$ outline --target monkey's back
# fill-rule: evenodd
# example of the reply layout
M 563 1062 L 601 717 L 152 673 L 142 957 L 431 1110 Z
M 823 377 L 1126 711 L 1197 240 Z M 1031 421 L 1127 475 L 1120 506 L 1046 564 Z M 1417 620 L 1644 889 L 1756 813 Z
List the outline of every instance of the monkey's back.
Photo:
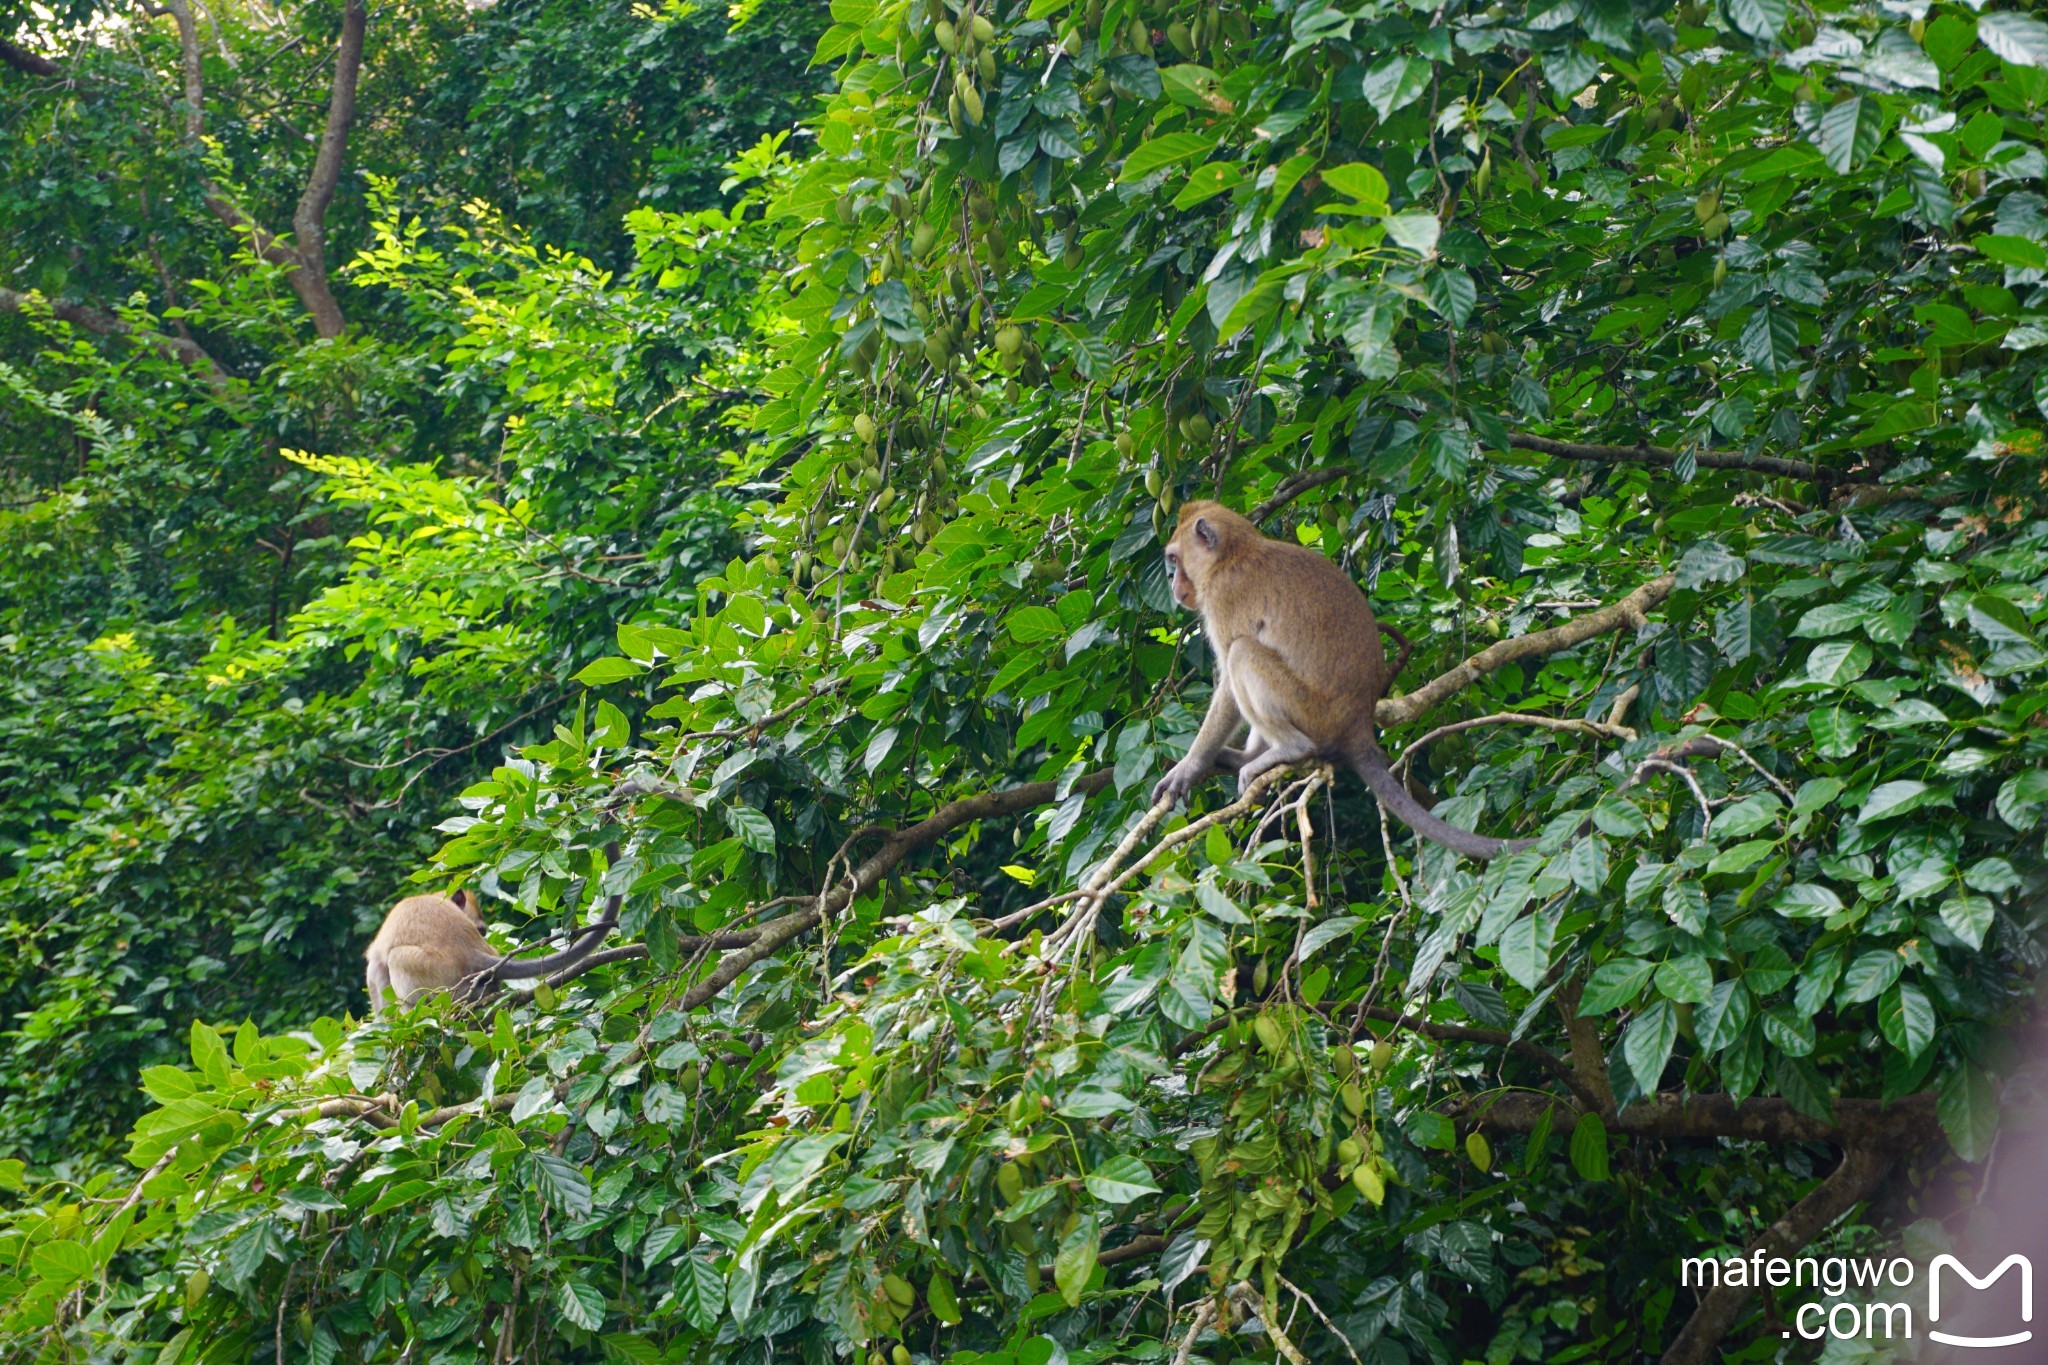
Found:
M 1233 566 L 1248 591 L 1241 599 L 1247 609 L 1230 634 L 1250 635 L 1269 647 L 1328 705 L 1333 729 L 1348 731 L 1355 720 L 1369 713 L 1386 686 L 1387 665 L 1375 618 L 1361 588 L 1336 564 L 1315 549 L 1262 537 L 1241 567 Z M 1317 679 L 1336 681 L 1316 686 Z
M 453 902 L 437 894 L 406 898 L 394 905 L 366 953 L 369 964 L 368 980 L 374 1004 L 384 983 L 389 985 L 400 1000 L 407 1003 L 432 990 L 452 988 L 466 977 L 494 966 L 498 961 L 474 920 Z

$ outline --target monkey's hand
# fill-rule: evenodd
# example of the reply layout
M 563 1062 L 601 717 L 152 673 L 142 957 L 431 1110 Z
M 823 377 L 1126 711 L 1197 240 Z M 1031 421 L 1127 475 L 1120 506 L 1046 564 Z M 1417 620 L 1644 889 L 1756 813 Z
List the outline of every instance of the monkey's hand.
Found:
M 1173 766 L 1156 784 L 1151 799 L 1156 806 L 1161 800 L 1168 800 L 1170 805 L 1180 805 L 1194 786 L 1209 775 L 1210 770 L 1185 758 Z

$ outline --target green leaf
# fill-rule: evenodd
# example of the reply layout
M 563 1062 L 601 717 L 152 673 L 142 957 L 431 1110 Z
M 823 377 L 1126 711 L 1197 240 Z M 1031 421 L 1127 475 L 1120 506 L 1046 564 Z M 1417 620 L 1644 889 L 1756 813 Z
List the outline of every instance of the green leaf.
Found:
M 2001 264 L 2022 269 L 2048 269 L 2048 248 L 2029 238 L 2013 235 L 1988 234 L 1975 237 L 1971 245 L 1988 259 Z
M 1987 896 L 1960 894 L 1945 901 L 1940 908 L 1940 916 L 1944 925 L 1973 951 L 1981 950 L 1986 935 L 1995 919 L 1995 907 Z
M 53 1240 L 36 1245 L 31 1255 L 31 1263 L 39 1279 L 58 1285 L 69 1285 L 87 1278 L 95 1272 L 95 1264 L 87 1247 L 75 1241 Z
M 1426 258 L 1434 256 L 1441 231 L 1441 224 L 1434 213 L 1410 211 L 1393 215 L 1384 221 L 1388 235 L 1397 244 Z
M 1798 1111 L 1821 1122 L 1831 1122 L 1833 1118 L 1826 1085 L 1810 1058 L 1789 1056 L 1781 1053 L 1772 1058 L 1772 1078 L 1780 1094 Z
M 1388 183 L 1380 170 L 1369 163 L 1353 162 L 1322 169 L 1320 174 L 1324 183 L 1339 193 L 1380 213 L 1385 213 L 1388 199 Z
M 1870 646 L 1861 641 L 1837 641 L 1825 642 L 1815 647 L 1807 657 L 1806 674 L 1815 681 L 1842 687 L 1863 675 L 1875 658 Z
M 1068 633 L 1066 626 L 1050 608 L 1037 605 L 1029 605 L 1017 609 L 1008 616 L 1008 630 L 1014 640 L 1027 644 L 1063 637 Z
M 1584 1016 L 1595 1016 L 1632 1003 L 1656 970 L 1656 964 L 1635 957 L 1620 957 L 1601 964 L 1588 979 L 1582 995 L 1579 1013 Z
M 1864 823 L 1905 813 L 1926 803 L 1932 790 L 1926 783 L 1913 780 L 1896 780 L 1883 784 L 1872 790 L 1857 817 L 1859 822 Z
M 1164 168 L 1190 158 L 1204 155 L 1216 145 L 1211 137 L 1189 132 L 1178 132 L 1163 135 L 1141 144 L 1125 160 L 1119 178 L 1124 183 L 1137 182 Z
M 644 1337 L 626 1333 L 613 1333 L 603 1336 L 602 1342 L 607 1358 L 622 1365 L 660 1365 L 664 1358 L 661 1349 Z
M 1694 1034 L 1699 1048 L 1706 1053 L 1718 1052 L 1733 1042 L 1751 1016 L 1752 994 L 1742 982 L 1724 979 L 1714 985 L 1708 997 L 1695 1011 Z
M 1114 1157 L 1098 1166 L 1085 1177 L 1085 1185 L 1097 1198 L 1109 1203 L 1124 1204 L 1146 1195 L 1160 1192 L 1147 1166 L 1136 1157 L 1126 1154 Z
M 1943 1084 L 1937 1100 L 1937 1116 L 1955 1154 L 1966 1162 L 1981 1161 L 1988 1153 L 1997 1128 L 1998 1108 L 1996 1088 L 1988 1076 L 1966 1065 L 1957 1069 Z
M 1863 607 L 1840 603 L 1831 603 L 1810 609 L 1801 616 L 1792 633 L 1795 637 L 1808 638 L 1826 637 L 1849 631 L 1861 626 L 1872 614 Z
M 1796 317 L 1782 307 L 1767 304 L 1757 308 L 1745 323 L 1739 336 L 1738 347 L 1743 359 L 1769 374 L 1775 374 L 1790 368 L 1798 362 L 1799 331 Z
M 1917 985 L 1901 982 L 1889 989 L 1880 1000 L 1878 1013 L 1880 1029 L 1888 1041 L 1910 1057 L 1917 1057 L 1932 1041 L 1936 1024 L 1936 1015 L 1931 1001 Z
M 1580 1116 L 1574 1128 L 1569 1148 L 1572 1165 L 1581 1178 L 1590 1182 L 1605 1182 L 1609 1177 L 1609 1146 L 1607 1133 L 1603 1122 L 1597 1114 L 1589 1111 Z
M 1728 15 L 1738 29 L 1750 37 L 1758 39 L 1772 39 L 1780 32 L 1788 16 L 1788 0 L 1728 0 Z
M 1846 174 L 1862 166 L 1876 150 L 1882 135 L 1882 107 L 1875 97 L 1853 94 L 1830 106 L 1822 115 L 1814 139 L 1828 165 L 1836 172 Z
M 677 1304 L 686 1320 L 699 1331 L 707 1334 L 715 1329 L 725 1310 L 726 1298 L 725 1280 L 712 1263 L 700 1254 L 684 1258 L 679 1267 L 674 1289 Z
M 1384 59 L 1368 70 L 1363 79 L 1362 92 L 1382 121 L 1421 97 L 1428 90 L 1433 71 L 1432 63 L 1424 59 L 1395 55 Z
M 1501 966 L 1517 983 L 1528 989 L 1535 989 L 1548 969 L 1549 963 L 1547 949 L 1535 915 L 1526 915 L 1510 924 L 1502 933 L 1499 942 L 1499 958 Z
M 1994 805 L 2000 818 L 2016 830 L 2029 830 L 2037 823 L 2043 806 L 2048 804 L 2048 770 L 2036 769 L 2015 775 L 2000 786 Z
M 1622 1055 L 1644 1094 L 1654 1094 L 1674 1046 L 1677 1035 L 1677 1013 L 1671 1001 L 1659 999 L 1631 1020 L 1622 1041 Z
M 1853 961 L 1845 972 L 1836 996 L 1838 1004 L 1853 1004 L 1875 999 L 1886 990 L 1899 978 L 1904 966 L 1904 958 L 1896 951 L 1881 949 L 1864 952 Z
M 1978 36 L 1984 45 L 2004 60 L 2017 65 L 2040 68 L 2048 67 L 2048 24 L 2028 14 L 2014 11 L 1999 11 L 1979 16 Z
M 1081 1219 L 1063 1242 L 1054 1260 L 1055 1281 L 1061 1295 L 1070 1307 L 1076 1307 L 1096 1267 L 1099 1255 L 1100 1231 L 1095 1219 L 1090 1216 Z
M 1982 593 L 1972 598 L 1966 612 L 1973 629 L 1993 644 L 2034 644 L 2032 629 L 2024 612 L 2009 599 L 1989 593 Z
M 557 1307 L 565 1319 L 587 1331 L 595 1331 L 602 1326 L 605 1313 L 605 1297 L 598 1289 L 582 1281 L 573 1279 L 562 1281 L 556 1296 Z
M 614 657 L 596 659 L 574 675 L 574 681 L 588 687 L 600 686 L 640 675 L 645 671 L 644 666 L 629 659 Z
M 1679 1003 L 1698 1004 L 1707 1000 L 1714 986 L 1712 969 L 1705 957 L 1697 954 L 1668 960 L 1658 966 L 1655 976 L 1657 988 L 1665 998 Z
M 725 807 L 723 811 L 725 821 L 744 846 L 757 852 L 771 853 L 775 850 L 776 834 L 773 823 L 765 813 L 746 805 L 735 803 Z

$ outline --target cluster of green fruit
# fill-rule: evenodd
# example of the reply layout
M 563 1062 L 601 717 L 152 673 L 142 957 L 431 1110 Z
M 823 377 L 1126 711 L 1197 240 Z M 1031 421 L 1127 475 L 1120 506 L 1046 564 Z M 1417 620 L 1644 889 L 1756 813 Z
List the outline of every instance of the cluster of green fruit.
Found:
M 916 1310 L 918 1296 L 914 1286 L 901 1275 L 891 1272 L 881 1278 L 868 1304 L 867 1321 L 878 1336 L 900 1336 L 904 1324 Z M 962 1318 L 955 1287 L 943 1270 L 934 1270 L 927 1284 L 924 1300 L 933 1317 L 947 1326 L 959 1324 Z M 899 1341 L 886 1352 L 878 1345 L 870 1352 L 869 1365 L 911 1365 L 912 1357 L 906 1345 Z
M 957 503 L 946 487 L 950 471 L 941 434 L 914 412 L 895 418 L 886 453 L 882 447 L 883 430 L 871 414 L 863 410 L 853 415 L 849 426 L 854 439 L 842 464 L 824 479 L 820 496 L 806 512 L 804 530 L 805 548 L 797 550 L 790 567 L 791 584 L 796 588 L 821 583 L 856 551 L 879 555 L 878 567 L 885 573 L 910 567 L 917 550 L 934 535 Z M 867 516 L 842 521 L 827 542 L 820 522 L 844 496 L 864 505 Z M 924 474 L 924 486 L 910 499 L 908 509 L 898 508 L 904 497 L 898 481 L 916 453 L 922 455 L 916 466 Z M 767 567 L 772 575 L 781 569 L 772 557 Z
M 1195 1235 L 1212 1241 L 1210 1277 L 1217 1288 L 1262 1271 L 1270 1283 L 1306 1218 L 1334 1216 L 1348 1201 L 1361 1196 L 1377 1208 L 1395 1171 L 1386 1158 L 1366 1087 L 1394 1063 L 1392 1044 L 1376 1043 L 1364 1068 L 1348 1043 L 1325 1052 L 1312 1040 L 1322 1022 L 1292 1005 L 1275 1003 L 1247 1019 L 1233 1020 L 1221 1034 L 1217 1059 L 1201 1074 L 1199 1088 L 1224 1100 L 1221 1131 L 1190 1144 L 1201 1181 Z
M 1087 6 L 1064 21 L 1058 33 L 1068 52 L 1078 56 L 1084 39 L 1093 38 L 1104 55 L 1153 54 L 1162 40 L 1182 59 L 1192 61 L 1212 56 L 1218 43 L 1226 37 L 1248 42 L 1252 31 L 1249 17 L 1239 8 L 1226 12 L 1220 4 L 1210 3 L 1197 7 L 1192 19 L 1170 16 L 1162 23 L 1137 8 L 1115 26 L 1104 27 L 1105 7 L 1103 0 L 1091 0 Z M 1110 93 L 1106 76 L 1098 75 L 1088 94 L 1098 100 Z
M 948 102 L 948 117 L 955 134 L 963 134 L 970 127 L 979 127 L 985 118 L 985 103 L 981 88 L 993 84 L 999 71 L 995 49 L 996 31 L 990 19 L 970 6 L 959 13 L 955 19 L 940 18 L 933 27 L 933 36 L 938 46 L 954 63 L 953 87 Z

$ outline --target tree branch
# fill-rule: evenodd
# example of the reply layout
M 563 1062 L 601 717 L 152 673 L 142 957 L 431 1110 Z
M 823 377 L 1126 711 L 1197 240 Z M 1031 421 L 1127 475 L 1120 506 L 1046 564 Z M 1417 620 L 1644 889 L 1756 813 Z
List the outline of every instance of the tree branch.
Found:
M 44 77 L 55 77 L 63 75 L 63 68 L 50 59 L 4 40 L 0 40 L 0 62 L 29 75 Z
M 71 300 L 39 300 L 38 296 L 0 287 L 0 312 L 13 313 L 33 312 L 45 306 L 54 317 L 97 335 L 132 338 L 183 364 L 198 369 L 209 384 L 217 388 L 225 386 L 232 378 L 199 344 L 186 338 L 136 329 L 117 315 Z
M 1873 1194 L 1898 1160 L 1898 1151 L 1852 1145 L 1834 1171 L 1752 1242 L 1748 1250 L 1750 1256 L 1788 1257 L 1804 1247 L 1840 1217 Z M 1707 1292 L 1670 1347 L 1661 1358 L 1661 1365 L 1709 1365 L 1720 1358 L 1719 1344 L 1755 1293 L 1753 1287 L 1719 1284 Z
M 1587 1090 L 1571 1064 L 1540 1046 L 1523 1039 L 1515 1039 L 1507 1031 L 1431 1022 L 1414 1015 L 1380 1007 L 1368 1007 L 1362 1011 L 1362 1017 L 1382 1022 L 1432 1038 L 1502 1047 L 1545 1068 L 1568 1086 L 1582 1103 L 1597 1106 L 1600 1102 L 1598 1092 Z
M 1865 1099 L 1839 1099 L 1833 1104 L 1834 1122 L 1829 1123 L 1798 1111 L 1782 1098 L 1754 1098 L 1738 1101 L 1723 1093 L 1680 1094 L 1666 1092 L 1639 1101 L 1606 1120 L 1609 1130 L 1619 1134 L 1663 1139 L 1722 1138 L 1778 1143 L 1819 1141 L 1842 1145 L 1899 1149 L 1909 1146 L 1938 1131 L 1933 1092 L 1922 1092 L 1889 1103 Z M 1579 1113 L 1562 1098 L 1517 1090 L 1450 1105 L 1451 1111 L 1496 1132 L 1532 1132 L 1548 1111 L 1555 1120 L 1575 1123 Z
M 1597 1027 L 1591 1019 L 1580 1015 L 1582 988 L 1574 976 L 1560 985 L 1554 997 L 1565 1024 L 1572 1068 L 1578 1079 L 1573 1091 L 1584 1099 L 1589 1097 L 1596 1111 L 1605 1119 L 1612 1120 L 1615 1112 L 1615 1103 L 1607 1072 L 1607 1065 Z
M 1624 446 L 1567 442 L 1521 433 L 1510 433 L 1509 447 L 1581 462 L 1671 467 L 1678 463 L 1684 452 L 1651 445 Z M 1800 479 L 1825 486 L 1839 476 L 1817 464 L 1766 456 L 1749 456 L 1706 450 L 1689 452 L 1697 467 L 1747 471 Z
M 342 28 L 337 51 L 326 124 L 312 171 L 294 217 L 292 245 L 267 230 L 210 179 L 201 185 L 204 204 L 231 230 L 248 234 L 251 249 L 261 258 L 282 268 L 322 338 L 338 337 L 346 327 L 345 319 L 329 287 L 325 258 L 324 216 L 338 184 L 354 113 L 366 24 L 365 0 L 344 0 Z M 185 98 L 185 133 L 196 143 L 204 134 L 204 97 L 202 51 L 189 0 L 164 0 L 162 11 L 171 14 L 178 27 Z
M 1675 577 L 1666 575 L 1647 582 L 1621 600 L 1555 627 L 1497 642 L 1409 693 L 1379 700 L 1375 721 L 1382 730 L 1412 721 L 1448 697 L 1509 663 L 1558 652 L 1626 625 L 1639 629 L 1646 623 L 1646 613 L 1663 602 L 1675 587 Z
M 894 867 L 912 855 L 929 848 L 953 830 L 976 821 L 1017 814 L 1060 798 L 1058 781 L 1042 781 L 963 798 L 942 805 L 924 820 L 903 829 L 880 829 L 881 845 L 844 881 L 823 890 L 810 906 L 775 919 L 752 931 L 712 937 L 709 946 L 721 947 L 724 940 L 745 940 L 730 949 L 714 971 L 685 994 L 679 1007 L 687 1011 L 709 1002 L 744 971 L 773 954 L 785 944 L 873 890 Z M 623 948 L 595 953 L 547 980 L 557 986 L 604 962 L 623 960 L 644 954 Z M 1102 769 L 1077 779 L 1069 790 L 1090 794 L 1100 791 L 1113 778 L 1113 769 Z M 506 996 L 508 1003 L 524 1004 L 533 998 L 530 989 Z M 667 794 L 650 789 L 645 794 Z
M 293 217 L 294 243 L 304 278 L 294 280 L 322 338 L 341 335 L 346 321 L 329 288 L 326 271 L 324 218 L 334 196 L 345 159 L 348 137 L 353 122 L 366 26 L 365 0 L 345 0 L 326 122 L 316 160 Z

